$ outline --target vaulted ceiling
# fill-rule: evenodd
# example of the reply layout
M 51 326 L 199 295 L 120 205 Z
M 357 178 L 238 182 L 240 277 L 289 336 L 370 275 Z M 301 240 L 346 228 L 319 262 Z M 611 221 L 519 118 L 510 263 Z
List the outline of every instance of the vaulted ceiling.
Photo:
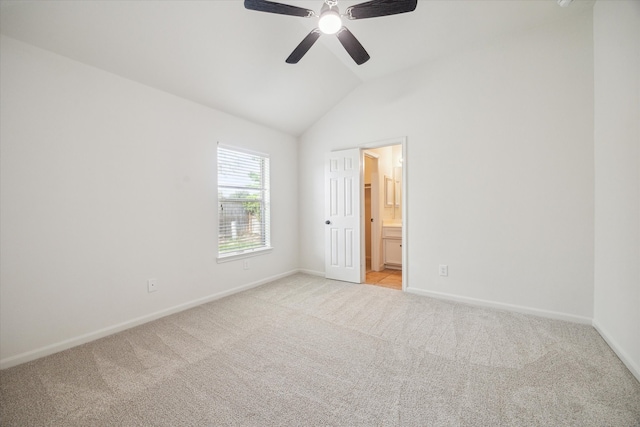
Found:
M 159 0 L 4 1 L 0 2 L 0 30 L 3 34 L 135 81 L 293 135 L 300 135 L 356 87 L 365 82 L 466 49 L 478 47 L 502 37 L 592 10 L 594 0 L 577 0 L 568 8 L 560 8 L 555 0 L 419 0 L 416 12 L 386 17 L 349 21 L 345 24 L 371 54 L 371 60 L 360 66 L 355 64 L 334 36 L 324 35 L 297 65 L 286 64 L 285 59 L 298 44 L 317 24 L 317 20 L 256 12 L 245 9 L 241 0 Z M 319 11 L 323 0 L 286 1 L 281 2 Z M 363 1 L 339 1 L 340 10 Z

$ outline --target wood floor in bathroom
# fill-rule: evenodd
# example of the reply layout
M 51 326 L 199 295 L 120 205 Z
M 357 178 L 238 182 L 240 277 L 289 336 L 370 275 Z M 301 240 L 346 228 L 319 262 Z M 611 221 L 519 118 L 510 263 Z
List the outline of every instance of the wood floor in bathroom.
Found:
M 402 290 L 402 271 L 400 270 L 385 269 L 377 272 L 375 271 L 367 271 L 366 273 L 365 284 L 374 285 L 398 290 Z

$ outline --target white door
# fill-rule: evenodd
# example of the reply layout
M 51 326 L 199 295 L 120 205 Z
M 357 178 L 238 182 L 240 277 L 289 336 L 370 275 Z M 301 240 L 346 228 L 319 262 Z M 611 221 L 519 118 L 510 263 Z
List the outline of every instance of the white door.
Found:
M 361 156 L 360 149 L 351 149 L 328 153 L 325 168 L 325 273 L 327 278 L 332 279 L 357 283 L 361 283 L 362 268 L 361 263 L 361 224 L 360 220 L 361 200 Z

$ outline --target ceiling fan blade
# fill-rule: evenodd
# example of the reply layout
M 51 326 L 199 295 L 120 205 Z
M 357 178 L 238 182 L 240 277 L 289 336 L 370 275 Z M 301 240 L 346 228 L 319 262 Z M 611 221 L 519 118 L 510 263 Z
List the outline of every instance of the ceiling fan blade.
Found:
M 415 11 L 417 4 L 417 0 L 374 0 L 355 5 L 350 7 L 345 10 L 345 16 L 351 20 L 386 16 Z
M 371 58 L 362 45 L 355 37 L 346 27 L 342 27 L 336 34 L 340 42 L 349 54 L 358 65 L 361 65 Z
M 310 17 L 315 16 L 315 12 L 308 9 L 298 7 L 290 5 L 263 0 L 245 0 L 244 5 L 246 9 L 271 13 L 303 17 Z
M 321 34 L 320 30 L 316 28 L 310 32 L 294 50 L 286 60 L 286 63 L 293 64 L 298 63 L 301 59 L 319 38 Z

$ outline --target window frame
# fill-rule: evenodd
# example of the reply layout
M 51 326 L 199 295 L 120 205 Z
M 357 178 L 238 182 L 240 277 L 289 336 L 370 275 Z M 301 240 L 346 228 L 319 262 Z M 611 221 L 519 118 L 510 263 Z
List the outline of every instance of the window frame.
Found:
M 218 213 L 217 220 L 217 239 L 216 244 L 217 262 L 220 263 L 261 255 L 271 252 L 273 248 L 271 244 L 271 220 L 270 216 L 271 212 L 270 200 L 271 186 L 271 160 L 269 154 L 234 146 L 222 144 L 218 144 L 216 150 L 216 168 L 217 184 L 216 188 L 218 192 L 216 197 Z M 264 245 L 257 247 L 248 249 L 225 252 L 221 253 L 221 242 L 220 238 L 221 234 L 221 204 L 225 199 L 221 197 L 221 188 L 228 189 L 233 188 L 249 190 L 255 190 L 255 187 L 244 187 L 220 186 L 220 149 L 242 154 L 259 157 L 268 164 L 262 166 L 262 181 L 259 190 L 262 194 L 261 201 L 262 210 L 260 222 L 261 232 L 263 235 Z

